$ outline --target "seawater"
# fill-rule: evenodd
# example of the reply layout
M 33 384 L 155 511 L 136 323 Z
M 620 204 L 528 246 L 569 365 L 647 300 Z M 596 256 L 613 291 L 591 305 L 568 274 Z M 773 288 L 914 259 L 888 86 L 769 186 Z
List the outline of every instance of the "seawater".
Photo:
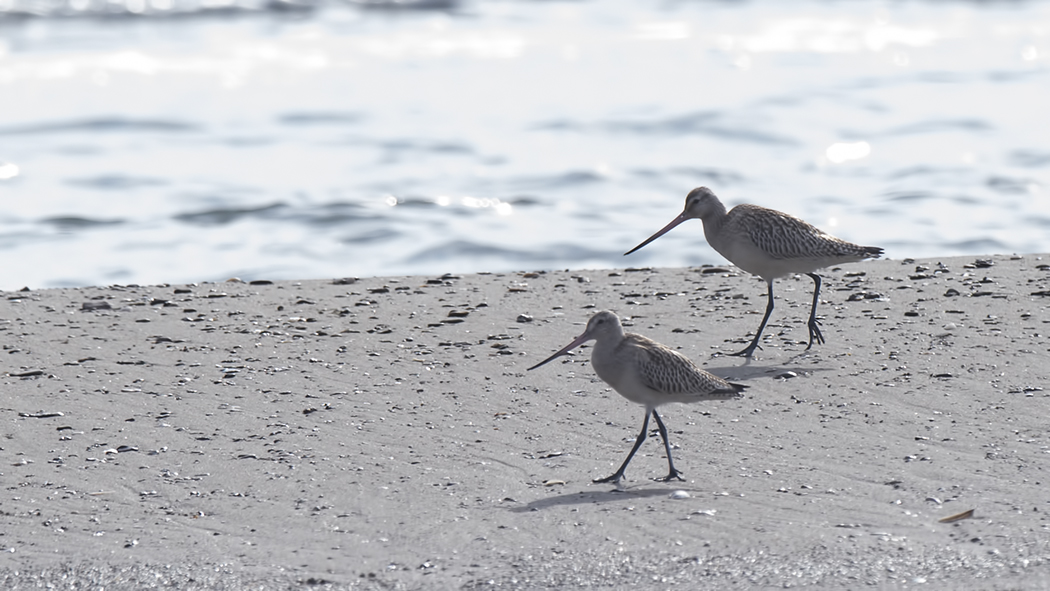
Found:
M 313 2 L 201 0 L 0 0 L 0 289 L 112 284 L 308 278 L 485 271 L 692 265 L 723 262 L 704 242 L 700 221 L 690 222 L 628 258 L 623 253 L 677 215 L 690 188 L 706 184 L 730 204 L 750 202 L 790 212 L 850 241 L 883 247 L 894 258 L 1050 251 L 1050 2 L 783 2 L 489 1 Z

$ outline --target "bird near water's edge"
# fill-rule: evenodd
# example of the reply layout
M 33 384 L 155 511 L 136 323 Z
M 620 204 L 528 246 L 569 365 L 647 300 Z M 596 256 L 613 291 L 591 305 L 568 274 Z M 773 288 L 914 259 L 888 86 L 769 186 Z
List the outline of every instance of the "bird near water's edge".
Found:
M 702 219 L 705 237 L 712 248 L 738 267 L 763 279 L 767 284 L 767 305 L 764 317 L 753 339 L 746 348 L 730 355 L 750 358 L 756 349 L 774 307 L 773 280 L 790 274 L 803 273 L 813 279 L 815 285 L 808 325 L 809 337 L 808 350 L 816 343 L 823 344 L 825 340 L 816 317 L 822 278 L 813 271 L 830 266 L 881 257 L 883 248 L 853 244 L 830 235 L 803 220 L 785 213 L 755 205 L 741 204 L 728 211 L 715 194 L 707 187 L 697 187 L 686 196 L 684 211 L 663 228 L 624 255 L 629 255 L 647 245 L 687 220 L 697 218 Z
M 656 409 L 661 405 L 674 402 L 689 403 L 707 400 L 726 400 L 740 397 L 747 386 L 726 381 L 707 372 L 680 353 L 641 335 L 625 332 L 618 316 L 610 311 L 601 311 L 591 317 L 584 332 L 570 343 L 546 359 L 527 369 L 536 369 L 590 340 L 596 340 L 590 361 L 598 376 L 626 399 L 645 406 L 643 425 L 629 454 L 617 471 L 610 476 L 594 480 L 595 484 L 609 482 L 619 484 L 629 463 L 647 437 L 650 415 L 655 420 L 666 451 L 669 473 L 661 481 L 684 480 L 681 472 L 674 467 L 666 428 Z

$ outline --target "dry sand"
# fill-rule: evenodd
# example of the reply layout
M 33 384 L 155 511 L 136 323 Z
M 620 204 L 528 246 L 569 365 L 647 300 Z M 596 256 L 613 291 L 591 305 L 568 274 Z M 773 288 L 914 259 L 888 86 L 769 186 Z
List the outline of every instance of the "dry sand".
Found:
M 1050 337 L 1050 270 L 1037 255 L 933 260 L 865 262 L 827 271 L 820 312 L 827 344 L 804 351 L 811 281 L 805 276 L 777 281 L 777 308 L 753 362 L 718 354 L 742 349 L 765 309 L 764 284 L 732 268 L 658 269 L 362 279 L 345 285 L 326 281 L 42 290 L 0 293 L 2 439 L 0 443 L 0 587 L 237 589 L 336 588 L 393 589 L 522 588 L 825 588 L 1050 589 Z M 751 386 L 742 400 L 664 407 L 677 464 L 687 482 L 654 482 L 667 471 L 659 438 L 648 440 L 628 470 L 624 490 L 590 480 L 611 473 L 627 455 L 643 414 L 597 379 L 589 364 L 589 348 L 530 373 L 524 370 L 576 337 L 594 310 L 618 312 L 632 330 L 674 347 L 714 373 Z M 939 519 L 970 510 L 973 517 L 945 524 Z

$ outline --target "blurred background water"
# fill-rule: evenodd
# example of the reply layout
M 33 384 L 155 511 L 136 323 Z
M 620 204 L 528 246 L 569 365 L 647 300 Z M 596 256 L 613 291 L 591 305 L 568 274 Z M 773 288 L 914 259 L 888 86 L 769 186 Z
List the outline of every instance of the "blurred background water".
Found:
M 692 221 L 628 258 L 621 254 L 678 215 L 690 188 L 706 184 L 730 204 L 746 202 L 782 209 L 852 242 L 880 246 L 895 258 L 1050 251 L 1050 2 L 873 1 L 373 0 L 0 0 L 0 289 L 240 279 L 285 279 L 555 268 L 691 265 L 723 261 L 703 240 L 701 222 Z

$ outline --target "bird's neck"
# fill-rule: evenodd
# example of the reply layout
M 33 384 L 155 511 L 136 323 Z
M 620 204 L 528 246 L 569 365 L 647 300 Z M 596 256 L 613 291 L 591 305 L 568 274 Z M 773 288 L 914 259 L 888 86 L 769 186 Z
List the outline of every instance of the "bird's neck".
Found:
M 601 339 L 596 341 L 592 350 L 591 362 L 595 371 L 601 379 L 615 388 L 620 381 L 623 373 L 624 364 L 615 351 L 623 340 L 622 334 L 620 338 Z
M 722 228 L 726 223 L 728 219 L 727 211 L 725 207 L 721 202 L 716 200 L 710 206 L 701 217 L 704 229 L 705 236 L 710 243 L 712 237 L 717 237 L 720 233 Z

